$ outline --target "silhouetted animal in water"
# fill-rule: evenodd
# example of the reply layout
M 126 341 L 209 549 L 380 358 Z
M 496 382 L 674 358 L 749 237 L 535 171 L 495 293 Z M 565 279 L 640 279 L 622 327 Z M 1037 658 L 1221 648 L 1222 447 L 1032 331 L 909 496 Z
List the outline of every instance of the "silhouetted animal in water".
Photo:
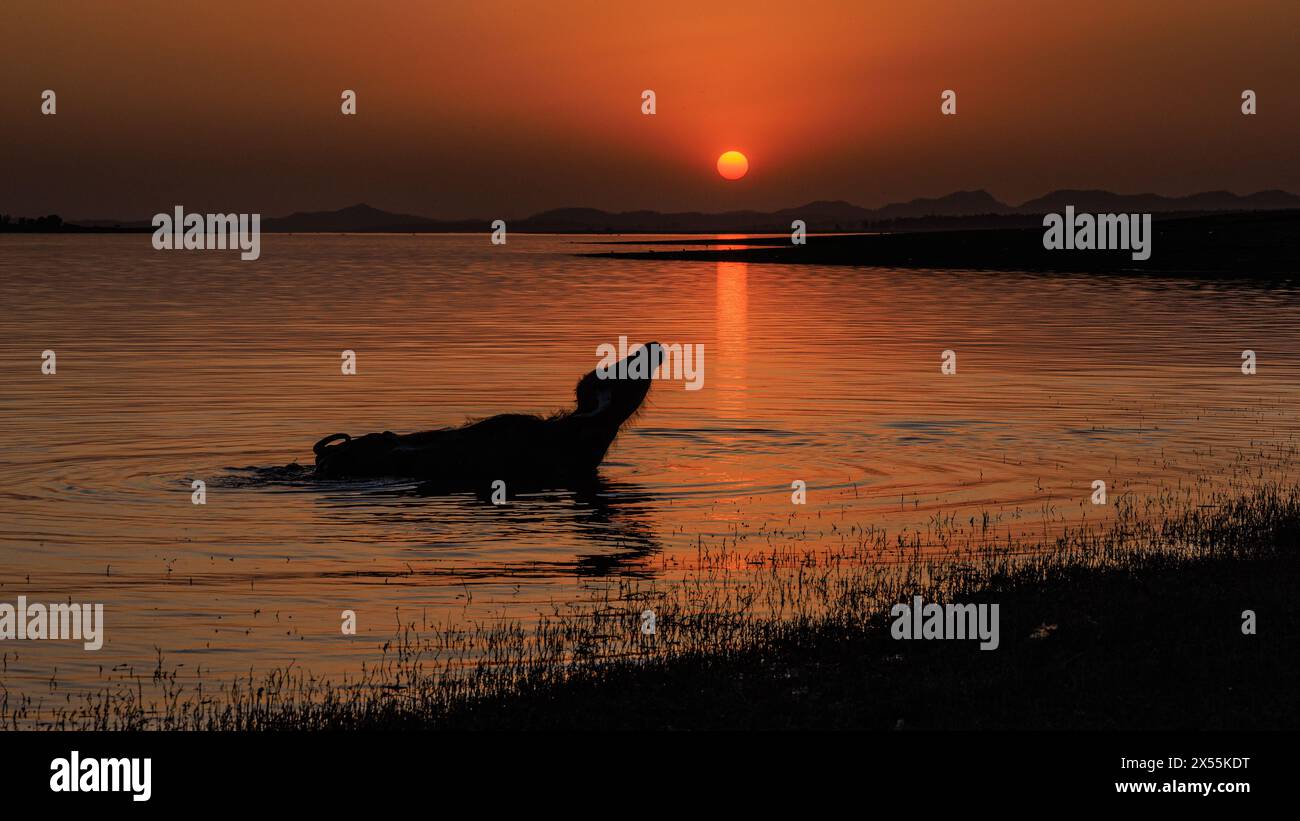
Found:
M 623 425 L 637 412 L 650 388 L 653 372 L 663 360 L 664 348 L 654 341 L 634 350 L 602 379 L 595 370 L 583 376 L 575 388 L 577 408 L 548 417 L 520 414 L 501 414 L 456 428 L 448 428 L 400 435 L 387 431 L 354 438 L 343 432 L 323 438 L 314 445 L 316 477 L 329 478 L 395 476 L 425 479 L 422 492 L 487 491 L 494 480 L 505 480 L 509 489 L 570 486 L 591 478 Z

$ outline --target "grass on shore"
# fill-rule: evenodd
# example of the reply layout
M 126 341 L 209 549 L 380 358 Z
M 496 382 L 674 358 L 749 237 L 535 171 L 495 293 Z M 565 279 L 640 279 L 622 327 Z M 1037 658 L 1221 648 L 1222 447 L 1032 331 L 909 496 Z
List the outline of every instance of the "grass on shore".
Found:
M 866 728 L 870 729 L 1151 728 L 1300 729 L 1295 693 L 1300 682 L 1300 620 L 1292 599 L 1300 578 L 1300 488 L 1275 484 L 1198 504 L 1171 494 L 1137 503 L 1121 500 L 1109 525 L 1076 527 L 1042 545 L 995 540 L 936 556 L 879 531 L 866 531 L 854 546 L 815 553 L 701 551 L 692 574 L 683 582 L 614 581 L 584 605 L 557 609 L 532 625 L 517 621 L 426 631 L 406 623 L 385 647 L 382 660 L 353 679 L 332 683 L 296 666 L 209 687 L 159 666 L 150 679 L 84 696 L 83 702 L 54 707 L 5 697 L 0 707 L 3 726 L 115 730 Z M 998 603 L 1001 647 L 982 652 L 975 641 L 895 641 L 889 635 L 889 608 L 917 594 L 929 602 Z M 1257 635 L 1242 633 L 1242 610 L 1256 612 Z M 641 634 L 642 610 L 656 613 L 656 633 Z

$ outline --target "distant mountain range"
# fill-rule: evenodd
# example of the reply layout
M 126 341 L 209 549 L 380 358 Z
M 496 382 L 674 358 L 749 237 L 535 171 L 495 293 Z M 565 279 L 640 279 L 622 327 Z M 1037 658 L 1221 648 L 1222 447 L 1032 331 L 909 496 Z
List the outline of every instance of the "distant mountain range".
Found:
M 1016 206 L 1001 202 L 984 190 L 961 191 L 937 198 L 922 198 L 868 209 L 845 201 L 815 201 L 799 207 L 766 212 L 748 210 L 717 213 L 640 211 L 616 212 L 577 207 L 548 210 L 526 218 L 507 221 L 511 232 L 604 233 L 789 232 L 792 220 L 803 219 L 810 231 L 930 230 L 962 228 L 1020 227 L 1039 224 L 1042 214 L 1063 211 L 1068 204 L 1085 213 L 1206 213 L 1300 209 L 1300 196 L 1276 189 L 1245 195 L 1216 190 L 1177 198 L 1154 194 L 1119 194 L 1102 190 L 1065 190 L 1058 190 Z M 489 230 L 490 219 L 443 220 L 384 211 L 362 203 L 333 211 L 299 212 L 282 217 L 265 217 L 260 224 L 264 232 L 473 232 Z M 62 230 L 152 230 L 148 221 L 80 220 Z
M 1182 197 L 1169 197 L 1153 194 L 1117 194 L 1100 190 L 1058 190 L 1015 207 L 1001 202 L 984 190 L 956 192 L 940 198 L 922 198 L 872 209 L 841 201 L 817 201 L 772 212 L 736 211 L 718 213 L 637 211 L 612 212 L 591 208 L 562 208 L 545 211 L 527 218 L 507 221 L 509 230 L 516 232 L 582 233 L 587 232 L 724 232 L 789 231 L 792 220 L 803 219 L 810 230 L 858 230 L 896 223 L 936 218 L 934 227 L 946 227 L 954 217 L 1036 217 L 1074 205 L 1078 212 L 1204 212 L 1271 210 L 1300 208 L 1300 196 L 1277 190 L 1241 196 L 1226 191 L 1208 192 Z M 296 214 L 263 220 L 263 230 L 302 232 L 337 231 L 483 231 L 491 219 L 447 221 L 384 212 L 366 205 L 357 205 L 337 211 Z

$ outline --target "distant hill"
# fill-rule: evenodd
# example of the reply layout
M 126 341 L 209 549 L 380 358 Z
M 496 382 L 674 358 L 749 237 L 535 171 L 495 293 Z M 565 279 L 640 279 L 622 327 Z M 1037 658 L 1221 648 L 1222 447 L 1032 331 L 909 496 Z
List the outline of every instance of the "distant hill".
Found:
M 867 218 L 875 220 L 913 218 L 935 216 L 966 216 L 1008 213 L 1015 209 L 999 201 L 986 191 L 982 190 L 960 191 L 938 198 L 922 198 L 903 203 L 890 204 L 876 210 Z
M 633 233 L 638 232 L 789 232 L 792 220 L 803 219 L 810 230 L 828 230 L 845 231 L 860 230 L 877 221 L 932 216 L 962 216 L 1010 213 L 1014 210 L 982 190 L 957 192 L 944 197 L 920 199 L 869 209 L 844 201 L 814 201 L 801 206 L 771 212 L 739 211 L 716 213 L 686 212 L 667 213 L 652 211 L 610 212 L 588 208 L 570 208 L 547 211 L 513 223 L 514 230 L 528 231 Z
M 283 217 L 262 219 L 262 230 L 280 232 L 337 232 L 394 230 L 406 226 L 411 226 L 410 230 L 417 230 L 421 227 L 437 224 L 427 217 L 390 213 L 362 203 L 333 211 L 299 212 Z
M 1300 209 L 1300 195 L 1272 189 L 1247 195 L 1215 190 L 1176 198 L 1154 194 L 1119 194 L 1102 190 L 1066 190 L 1058 190 L 1016 206 L 1003 203 L 984 190 L 960 191 L 938 198 L 921 198 L 869 209 L 844 201 L 814 201 L 801 206 L 770 212 L 747 210 L 718 213 L 638 211 L 611 212 L 593 208 L 575 207 L 552 209 L 526 218 L 507 221 L 512 232 L 552 233 L 788 233 L 792 220 L 803 219 L 809 230 L 825 232 L 946 230 L 1024 227 L 1039 224 L 1037 217 L 1072 205 L 1080 212 L 1206 213 Z M 263 232 L 475 232 L 491 230 L 489 219 L 440 220 L 414 215 L 387 212 L 363 203 L 332 211 L 298 212 L 282 217 L 263 217 Z M 80 220 L 68 225 L 52 215 L 38 219 L 17 220 L 0 215 L 0 231 L 152 231 L 149 221 Z
M 1037 214 L 1060 212 L 1068 205 L 1074 205 L 1076 212 L 1108 213 L 1129 212 L 1215 212 L 1292 209 L 1300 206 L 1300 196 L 1277 190 L 1263 191 L 1243 196 L 1224 191 L 1207 192 L 1181 197 L 1170 197 L 1154 194 L 1118 194 L 1101 190 L 1067 190 L 1053 191 L 1045 196 L 1026 202 L 1014 210 L 1018 213 Z

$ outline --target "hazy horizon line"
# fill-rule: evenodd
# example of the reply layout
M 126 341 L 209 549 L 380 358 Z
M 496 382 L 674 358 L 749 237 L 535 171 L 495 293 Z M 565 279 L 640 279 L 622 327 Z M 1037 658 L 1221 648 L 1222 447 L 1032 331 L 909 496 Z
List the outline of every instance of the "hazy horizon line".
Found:
M 1154 191 L 1122 192 L 1104 188 L 1084 188 L 1068 187 L 1051 189 L 1037 196 L 1014 203 L 1001 199 L 987 188 L 957 189 L 946 194 L 917 196 L 907 200 L 891 200 L 878 205 L 863 205 L 846 199 L 812 199 L 801 205 L 787 206 L 772 209 L 748 208 L 718 211 L 696 210 L 665 210 L 650 208 L 614 209 L 591 205 L 559 205 L 539 210 L 523 216 L 506 216 L 507 220 L 524 220 L 556 211 L 587 210 L 616 215 L 647 213 L 664 215 L 679 214 L 723 215 L 734 214 L 764 214 L 790 211 L 820 203 L 836 203 L 870 211 L 928 201 L 938 201 L 966 194 L 984 194 L 1000 205 L 1012 209 L 1019 209 L 1037 200 L 1062 192 L 1098 193 L 1121 197 L 1157 197 L 1176 200 L 1211 194 L 1223 194 L 1244 198 L 1271 193 L 1278 193 L 1300 197 L 1300 193 L 1281 188 L 1266 188 L 1243 193 L 1227 188 L 1199 190 L 1178 194 L 1163 193 Z M 499 218 L 477 216 L 441 217 L 372 205 L 364 199 L 336 207 L 302 208 L 279 215 L 268 216 L 267 219 L 283 219 L 299 215 L 336 213 L 352 208 L 364 207 L 395 216 L 407 216 L 439 223 L 477 222 Z M 0 210 L 12 218 L 35 219 L 50 216 L 58 216 L 69 224 L 89 222 L 129 224 L 150 221 L 154 215 L 134 218 L 91 216 L 62 217 L 57 211 L 43 214 L 21 214 Z

